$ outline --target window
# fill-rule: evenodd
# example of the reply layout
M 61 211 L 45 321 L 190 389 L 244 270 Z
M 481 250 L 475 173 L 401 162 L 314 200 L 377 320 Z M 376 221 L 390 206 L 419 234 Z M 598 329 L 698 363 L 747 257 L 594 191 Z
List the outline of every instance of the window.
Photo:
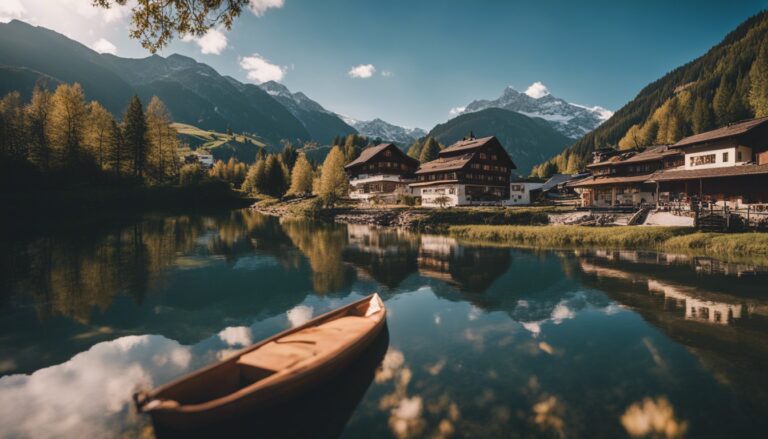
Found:
M 493 160 L 497 160 L 498 158 L 496 154 L 492 154 L 491 159 Z
M 387 157 L 391 157 L 392 153 L 392 152 L 388 150 L 386 151 L 385 152 L 385 156 Z
M 696 156 L 690 157 L 690 166 L 699 166 L 704 165 L 711 164 L 715 163 L 716 159 L 715 154 L 711 154 L 707 155 Z
M 480 153 L 479 156 L 479 158 L 484 160 L 485 158 L 486 160 L 487 156 L 485 153 Z
M 723 152 L 722 155 L 722 161 L 725 163 L 729 162 L 729 153 L 727 152 Z
M 491 169 L 490 165 L 483 165 L 483 170 L 486 170 L 487 171 Z

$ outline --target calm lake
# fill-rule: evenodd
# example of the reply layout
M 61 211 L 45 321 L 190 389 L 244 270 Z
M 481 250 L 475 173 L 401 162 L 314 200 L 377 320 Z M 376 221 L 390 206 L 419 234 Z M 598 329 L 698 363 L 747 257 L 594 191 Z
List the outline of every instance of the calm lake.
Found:
M 764 437 L 768 421 L 768 273 L 761 267 L 720 263 L 711 259 L 630 251 L 542 251 L 465 245 L 448 237 L 412 234 L 401 231 L 270 218 L 243 210 L 211 215 L 150 215 L 52 229 L 41 236 L 4 238 L 0 267 L 0 437 L 69 438 L 154 437 L 149 419 L 136 414 L 131 401 L 133 391 L 158 385 L 321 313 L 378 291 L 388 306 L 388 337 L 371 356 L 312 400 L 291 410 L 287 436 L 370 438 L 623 437 Z M 254 428 L 247 437 L 274 437 L 276 432 Z

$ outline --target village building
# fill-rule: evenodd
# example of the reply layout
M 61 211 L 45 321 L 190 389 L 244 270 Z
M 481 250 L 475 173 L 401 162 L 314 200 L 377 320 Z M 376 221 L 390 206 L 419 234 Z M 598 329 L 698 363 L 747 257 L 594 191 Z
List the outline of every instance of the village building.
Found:
M 586 166 L 591 174 L 585 178 L 571 181 L 567 185 L 580 193 L 582 207 L 599 208 L 636 208 L 646 205 L 655 204 L 657 200 L 656 186 L 649 181 L 658 171 L 666 169 L 675 169 L 682 166 L 683 154 L 678 150 L 666 145 L 651 147 L 641 152 L 635 151 L 620 152 L 613 150 L 599 150 L 595 152 L 593 162 Z
M 409 156 L 392 143 L 383 143 L 378 145 L 370 146 L 364 149 L 357 158 L 345 166 L 345 170 L 349 178 L 350 188 L 349 194 L 350 198 L 362 200 L 368 202 L 396 202 L 399 197 L 411 193 L 408 184 L 414 181 L 414 174 L 419 165 L 419 161 Z
M 509 200 L 504 204 L 509 205 L 529 205 L 539 197 L 542 195 L 542 188 L 546 182 L 524 181 L 520 181 L 514 181 L 510 183 L 510 195 Z
M 768 117 L 733 123 L 717 129 L 687 137 L 672 145 L 650 147 L 643 152 L 596 151 L 593 163 L 587 166 L 592 175 L 577 181 L 569 182 L 569 186 L 581 193 L 582 206 L 592 208 L 636 208 L 646 205 L 689 209 L 693 206 L 716 206 L 736 209 L 755 205 L 758 210 L 768 210 Z
M 652 176 L 648 182 L 657 186 L 660 204 L 677 203 L 685 205 L 698 202 L 708 205 L 727 206 L 734 209 L 756 204 L 765 209 L 764 203 L 768 203 L 768 117 L 764 117 L 735 123 L 710 131 L 684 138 L 669 148 L 684 154 L 684 165 L 678 169 L 669 169 Z
M 495 137 L 474 138 L 470 136 L 440 151 L 437 159 L 423 164 L 416 170 L 417 181 L 410 185 L 416 195 L 421 195 L 422 206 L 433 207 L 472 205 L 501 205 L 510 199 L 510 173 L 516 167 L 507 152 Z

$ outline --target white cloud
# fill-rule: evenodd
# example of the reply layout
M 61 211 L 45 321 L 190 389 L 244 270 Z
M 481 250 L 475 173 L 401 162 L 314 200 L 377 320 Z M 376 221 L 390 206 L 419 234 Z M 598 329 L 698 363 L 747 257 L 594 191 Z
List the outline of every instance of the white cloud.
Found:
M 348 73 L 349 76 L 353 78 L 370 78 L 376 71 L 375 67 L 371 64 L 362 64 L 352 68 Z
M 254 15 L 259 16 L 263 15 L 268 9 L 273 8 L 282 8 L 284 5 L 284 0 L 250 0 L 249 8 Z
M 535 99 L 538 99 L 545 96 L 549 95 L 550 93 L 546 86 L 541 82 L 537 81 L 532 84 L 526 89 L 525 94 Z
M 312 307 L 304 305 L 299 305 L 287 311 L 287 317 L 292 327 L 296 327 L 302 325 L 312 319 L 313 311 L 314 311 Z
M 467 107 L 460 106 L 458 107 L 454 107 L 449 110 L 449 115 L 454 116 L 458 115 L 464 112 L 466 108 Z
M 386 77 L 391 77 L 395 74 L 393 72 L 385 70 L 381 72 L 381 76 Z
M 6 23 L 14 19 L 19 19 L 25 16 L 26 10 L 19 0 L 3 0 L 0 4 L 0 22 Z
M 227 47 L 228 41 L 223 32 L 215 29 L 209 29 L 202 37 L 196 38 L 194 40 L 201 50 L 202 54 L 213 54 L 218 55 Z
M 117 53 L 117 49 L 115 45 L 106 39 L 105 38 L 101 38 L 94 42 L 91 48 L 97 52 L 102 53 L 107 53 L 115 55 Z
M 263 83 L 271 80 L 280 82 L 285 75 L 287 68 L 283 66 L 272 64 L 260 55 L 255 52 L 253 55 L 245 57 L 239 58 L 239 64 L 241 68 L 247 71 L 247 77 L 248 79 L 257 83 Z
M 241 326 L 237 327 L 228 327 L 219 332 L 218 337 L 229 346 L 234 346 L 239 345 L 244 347 L 252 344 L 252 335 L 249 327 Z

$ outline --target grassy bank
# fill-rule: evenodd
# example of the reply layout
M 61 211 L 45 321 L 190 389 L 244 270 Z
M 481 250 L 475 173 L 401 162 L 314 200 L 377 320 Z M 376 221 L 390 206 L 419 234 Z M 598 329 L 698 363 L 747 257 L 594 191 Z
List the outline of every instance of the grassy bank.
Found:
M 449 227 L 449 232 L 452 236 L 469 241 L 489 244 L 548 248 L 568 248 L 579 247 L 644 249 L 707 256 L 730 261 L 753 263 L 763 265 L 768 261 L 768 233 L 750 233 L 730 234 L 697 232 L 692 228 L 672 227 L 595 227 L 573 226 L 504 226 L 470 225 Z

